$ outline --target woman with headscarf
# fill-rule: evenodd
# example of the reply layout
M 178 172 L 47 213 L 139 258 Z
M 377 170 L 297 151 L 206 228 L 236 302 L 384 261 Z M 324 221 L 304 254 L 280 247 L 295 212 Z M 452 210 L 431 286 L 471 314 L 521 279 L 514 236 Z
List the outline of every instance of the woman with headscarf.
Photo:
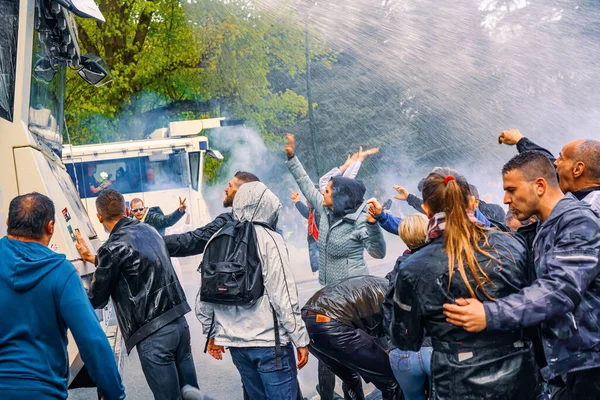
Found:
M 374 258 L 379 259 L 385 257 L 386 247 L 382 231 L 374 219 L 367 221 L 368 207 L 364 199 L 366 188 L 360 181 L 340 176 L 333 177 L 326 186 L 324 193 L 320 193 L 305 171 L 302 165 L 294 153 L 294 140 L 293 135 L 287 134 L 288 144 L 284 147 L 288 158 L 287 165 L 306 199 L 313 205 L 320 216 L 318 245 L 319 251 L 319 283 L 323 285 L 335 283 L 350 276 L 367 275 L 368 271 L 364 258 L 364 249 Z
M 351 276 L 368 275 L 368 270 L 364 258 L 364 249 L 373 257 L 379 259 L 385 257 L 386 247 L 382 231 L 374 218 L 367 219 L 368 207 L 363 198 L 367 188 L 360 182 L 343 176 L 335 176 L 327 184 L 323 193 L 318 190 L 307 174 L 294 152 L 294 136 L 288 133 L 285 151 L 288 159 L 287 165 L 305 198 L 313 205 L 319 217 L 318 249 L 319 253 L 319 283 L 324 286 L 337 283 Z M 318 392 L 322 400 L 330 400 L 334 398 L 335 375 L 320 360 Z
M 425 330 L 431 337 L 434 351 L 431 362 L 433 399 L 462 399 L 534 400 L 541 392 L 531 343 L 523 338 L 521 330 L 501 332 L 487 332 L 471 333 L 449 323 L 443 313 L 443 305 L 459 298 L 476 298 L 482 301 L 505 297 L 528 285 L 526 248 L 508 234 L 483 227 L 472 212 L 474 206 L 466 179 L 455 170 L 443 168 L 429 174 L 423 185 L 423 209 L 430 220 L 427 232 L 427 244 L 403 262 L 397 277 L 391 328 L 392 340 L 399 349 L 417 351 L 421 348 Z

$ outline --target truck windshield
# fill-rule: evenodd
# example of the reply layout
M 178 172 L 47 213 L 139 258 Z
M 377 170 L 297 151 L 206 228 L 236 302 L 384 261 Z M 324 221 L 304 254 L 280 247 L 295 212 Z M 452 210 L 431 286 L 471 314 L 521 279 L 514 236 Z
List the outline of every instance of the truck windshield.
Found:
M 182 150 L 177 150 L 170 154 L 165 154 L 108 160 L 102 160 L 86 162 L 66 162 L 67 171 L 78 188 L 81 198 L 95 198 L 104 187 L 111 187 L 123 194 L 157 191 L 173 189 L 187 188 L 190 184 L 186 152 Z
M 19 0 L 0 0 L 0 93 L 0 118 L 10 121 L 13 121 L 16 69 L 16 61 L 18 30 L 19 8 Z
M 65 84 L 65 68 L 53 64 L 46 53 L 44 44 L 40 41 L 40 33 L 36 31 L 34 35 L 33 52 L 33 59 L 28 128 L 37 140 L 43 143 L 61 158 L 62 152 L 62 137 Z

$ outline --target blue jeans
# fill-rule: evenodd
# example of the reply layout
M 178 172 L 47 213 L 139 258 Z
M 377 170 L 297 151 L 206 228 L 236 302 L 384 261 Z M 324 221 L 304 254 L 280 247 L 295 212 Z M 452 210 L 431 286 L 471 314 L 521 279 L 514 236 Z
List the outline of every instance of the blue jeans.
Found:
M 419 352 L 414 352 L 395 349 L 389 353 L 390 364 L 395 377 L 402 389 L 406 400 L 425 400 L 425 378 L 427 375 L 431 381 L 431 359 L 433 347 L 422 347 Z
M 181 388 L 186 385 L 198 387 L 196 372 L 191 350 L 189 327 L 184 316 L 179 318 L 161 328 L 140 342 L 137 347 L 142 369 L 151 390 L 156 400 L 181 400 Z
M 241 376 L 242 382 L 248 395 L 251 400 L 297 400 L 298 391 L 297 368 L 296 370 L 294 350 L 291 344 L 281 347 L 281 360 L 282 368 L 278 370 L 276 364 L 275 347 L 231 347 L 229 348 L 232 359 Z

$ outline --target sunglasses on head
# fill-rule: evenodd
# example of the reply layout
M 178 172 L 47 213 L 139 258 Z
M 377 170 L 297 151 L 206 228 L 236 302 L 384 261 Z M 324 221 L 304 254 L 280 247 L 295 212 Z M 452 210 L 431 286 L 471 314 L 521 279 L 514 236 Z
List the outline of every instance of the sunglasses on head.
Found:
M 134 213 L 139 212 L 142 212 L 144 209 L 144 207 L 140 208 L 138 208 L 130 210 Z

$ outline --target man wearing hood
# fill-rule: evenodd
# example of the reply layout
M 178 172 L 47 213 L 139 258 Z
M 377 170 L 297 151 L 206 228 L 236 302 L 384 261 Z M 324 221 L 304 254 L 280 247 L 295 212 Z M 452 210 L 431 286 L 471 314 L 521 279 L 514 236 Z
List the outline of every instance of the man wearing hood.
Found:
M 274 231 L 261 225 L 255 225 L 258 251 L 261 262 L 264 285 L 264 295 L 251 306 L 234 306 L 206 303 L 197 299 L 196 312 L 206 335 L 211 334 L 208 346 L 209 353 L 215 358 L 220 360 L 225 347 L 229 348 L 233 361 L 241 376 L 244 387 L 251 399 L 261 399 L 278 400 L 287 399 L 296 400 L 298 393 L 297 368 L 301 369 L 308 361 L 308 351 L 309 337 L 301 316 L 295 279 L 289 262 L 287 249 L 282 237 Z M 251 182 L 239 187 L 233 201 L 233 213 L 236 220 L 244 222 L 258 222 L 274 228 L 277 222 L 281 208 L 278 198 L 261 182 Z M 282 353 L 279 366 L 276 356 L 276 328 L 279 334 Z M 297 347 L 298 363 L 296 367 L 293 346 Z M 277 317 L 277 327 L 274 326 L 273 311 Z
M 294 152 L 294 135 L 287 134 L 288 143 L 285 147 L 288 167 L 305 197 L 317 209 L 320 215 L 319 250 L 319 284 L 326 285 L 334 283 L 351 276 L 368 275 L 368 271 L 364 258 L 364 249 L 375 259 L 385 258 L 386 246 L 382 231 L 376 222 L 372 223 L 367 221 L 367 205 L 363 199 L 366 189 L 362 183 L 353 179 L 338 176 L 331 179 L 322 195 L 314 186 Z
M 536 151 L 526 151 L 512 158 L 503 168 L 505 202 L 519 220 L 524 221 L 536 214 L 541 222 L 533 243 L 536 280 L 529 286 L 516 293 L 492 302 L 481 303 L 474 299 L 456 299 L 456 305 L 444 304 L 445 314 L 450 322 L 472 332 L 487 330 L 506 331 L 540 325 L 547 365 L 541 372 L 546 380 L 564 380 L 567 399 L 583 400 L 600 398 L 600 330 L 600 267 L 598 261 L 600 249 L 600 222 L 596 213 L 586 204 L 570 194 L 565 195 L 561 192 L 553 166 L 544 154 Z
M 143 372 L 155 398 L 162 400 L 181 399 L 180 389 L 187 385 L 198 387 L 194 362 L 192 357 L 189 327 L 185 319 L 185 314 L 191 311 L 184 292 L 173 268 L 163 239 L 155 229 L 135 219 L 127 218 L 124 197 L 114 189 L 104 189 L 96 199 L 97 216 L 100 222 L 110 233 L 109 237 L 98 250 L 97 256 L 92 255 L 81 236 L 77 234 L 77 248 L 83 260 L 97 264 L 87 297 L 95 308 L 103 308 L 112 299 L 128 355 L 136 346 Z
M 13 198 L 9 207 L 7 236 L 0 239 L 0 302 L 3 306 L 3 322 L 0 326 L 0 399 L 66 399 L 69 370 L 67 350 L 67 328 L 71 331 L 87 369 L 104 399 L 109 400 L 126 398 L 124 390 L 111 347 L 89 302 L 77 271 L 64 255 L 53 252 L 48 247 L 54 232 L 55 207 L 48 197 L 38 193 L 31 193 Z

